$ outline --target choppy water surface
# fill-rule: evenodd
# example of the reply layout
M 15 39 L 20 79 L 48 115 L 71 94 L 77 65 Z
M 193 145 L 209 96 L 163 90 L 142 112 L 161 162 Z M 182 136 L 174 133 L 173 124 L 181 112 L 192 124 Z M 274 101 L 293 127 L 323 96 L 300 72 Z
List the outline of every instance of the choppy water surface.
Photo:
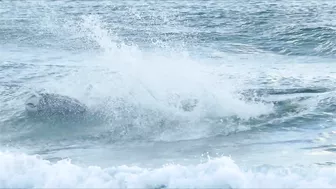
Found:
M 335 113 L 336 109 L 335 86 L 336 78 L 335 53 L 335 1 L 292 1 L 287 0 L 277 1 L 192 1 L 188 0 L 174 1 L 75 1 L 71 0 L 45 1 L 6 1 L 0 1 L 0 169 L 0 188 L 66 188 L 211 188 L 316 188 L 335 187 Z M 75 98 L 89 107 L 89 114 L 80 120 L 46 119 L 32 119 L 25 114 L 24 101 L 35 92 L 51 92 Z

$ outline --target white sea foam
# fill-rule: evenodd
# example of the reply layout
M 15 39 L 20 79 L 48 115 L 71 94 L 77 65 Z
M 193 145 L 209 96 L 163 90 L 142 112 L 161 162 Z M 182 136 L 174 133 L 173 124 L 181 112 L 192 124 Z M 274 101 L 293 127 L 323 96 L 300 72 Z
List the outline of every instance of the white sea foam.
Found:
M 209 160 L 205 162 L 194 165 L 181 165 L 175 164 L 163 165 L 157 168 L 150 168 L 122 165 L 124 166 L 113 166 L 106 168 L 95 166 L 81 166 L 74 164 L 69 160 L 63 160 L 53 163 L 35 156 L 14 153 L 0 152 L 0 186 L 2 188 L 164 188 L 268 188 L 331 188 L 336 187 L 336 169 L 333 167 L 327 167 L 319 169 L 309 168 L 302 168 L 298 169 L 290 168 L 281 168 L 255 169 L 251 170 L 241 168 L 231 159 L 227 157 L 223 157 Z

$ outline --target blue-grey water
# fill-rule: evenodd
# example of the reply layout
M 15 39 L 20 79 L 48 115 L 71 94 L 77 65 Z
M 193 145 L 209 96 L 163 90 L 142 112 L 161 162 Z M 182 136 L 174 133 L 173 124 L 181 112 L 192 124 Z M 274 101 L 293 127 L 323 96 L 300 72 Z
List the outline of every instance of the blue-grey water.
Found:
M 122 1 L 72 0 L 1 0 L 0 8 L 0 188 L 309 188 L 336 187 L 335 145 L 336 81 L 336 2 L 329 0 L 273 0 L 265 1 L 209 0 Z M 88 107 L 88 113 L 83 119 L 65 120 L 60 117 L 55 119 L 33 119 L 26 114 L 24 103 L 35 92 L 57 93 L 77 99 Z

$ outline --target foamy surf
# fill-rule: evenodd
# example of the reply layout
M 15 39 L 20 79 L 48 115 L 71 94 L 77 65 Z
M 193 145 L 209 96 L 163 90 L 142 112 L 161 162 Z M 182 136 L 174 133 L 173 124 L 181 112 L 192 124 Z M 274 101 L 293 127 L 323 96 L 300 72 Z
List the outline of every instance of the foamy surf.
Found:
M 189 165 L 169 164 L 154 168 L 146 168 L 126 165 L 103 168 L 98 166 L 91 166 L 77 165 L 68 160 L 63 160 L 55 162 L 51 162 L 40 158 L 41 157 L 16 153 L 0 152 L 0 187 L 3 188 L 332 188 L 336 187 L 336 167 L 326 167 L 292 168 L 287 167 L 282 168 L 262 167 L 251 169 L 246 169 L 239 166 L 229 157 L 222 157 L 213 159 L 209 159 L 196 165 Z

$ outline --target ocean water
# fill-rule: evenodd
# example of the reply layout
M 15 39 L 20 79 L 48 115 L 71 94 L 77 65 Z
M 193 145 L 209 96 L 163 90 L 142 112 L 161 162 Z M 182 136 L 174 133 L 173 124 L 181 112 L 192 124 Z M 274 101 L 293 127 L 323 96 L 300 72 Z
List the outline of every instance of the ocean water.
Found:
M 335 126 L 336 100 L 336 24 L 336 2 L 329 0 L 285 0 L 253 1 L 185 0 L 146 1 L 124 0 L 109 1 L 85 0 L 1 0 L 0 8 L 0 188 L 336 188 L 336 130 Z M 60 117 L 55 119 L 33 119 L 26 114 L 24 103 L 35 92 L 56 93 L 74 98 L 88 106 L 90 114 L 81 119 L 65 120 Z

